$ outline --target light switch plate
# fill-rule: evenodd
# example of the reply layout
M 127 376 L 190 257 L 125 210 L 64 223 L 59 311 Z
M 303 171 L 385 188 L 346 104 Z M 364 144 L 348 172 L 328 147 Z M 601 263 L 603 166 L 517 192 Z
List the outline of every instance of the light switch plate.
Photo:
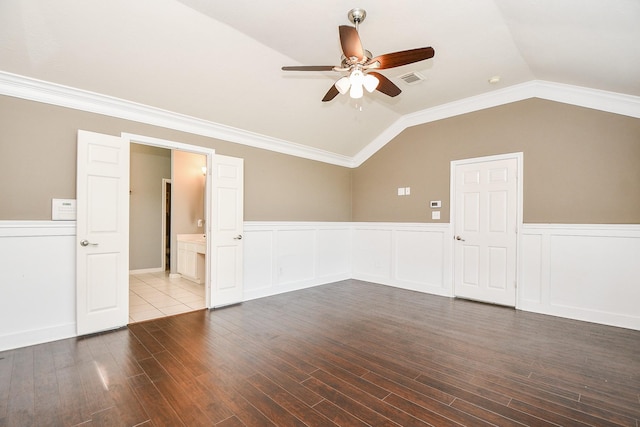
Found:
M 439 220 L 440 218 L 440 211 L 432 211 L 432 219 L 435 220 Z
M 410 195 L 410 187 L 406 187 L 405 190 L 405 195 Z
M 404 196 L 405 194 L 405 189 L 404 187 L 400 187 L 399 189 L 398 187 L 398 196 Z

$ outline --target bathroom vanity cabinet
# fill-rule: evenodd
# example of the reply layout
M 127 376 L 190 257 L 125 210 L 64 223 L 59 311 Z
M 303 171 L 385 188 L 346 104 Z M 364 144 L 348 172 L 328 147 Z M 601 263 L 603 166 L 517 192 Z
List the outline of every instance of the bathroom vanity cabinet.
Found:
M 204 283 L 205 279 L 205 269 L 206 241 L 204 235 L 200 234 L 177 234 L 177 270 L 184 278 L 200 284 Z

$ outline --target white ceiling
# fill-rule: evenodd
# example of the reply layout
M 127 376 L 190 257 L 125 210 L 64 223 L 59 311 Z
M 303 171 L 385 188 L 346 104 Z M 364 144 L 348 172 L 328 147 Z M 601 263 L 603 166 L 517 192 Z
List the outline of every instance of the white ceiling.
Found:
M 405 116 L 536 79 L 640 97 L 640 0 L 386 0 L 261 1 L 251 0 L 0 0 L 0 70 L 11 73 L 124 99 L 347 157 L 355 157 L 396 122 Z M 342 94 L 327 104 L 320 100 L 341 74 L 334 72 L 281 72 L 282 65 L 338 65 L 341 56 L 337 26 L 348 25 L 347 12 L 354 7 L 365 8 L 368 16 L 359 28 L 364 47 L 375 55 L 431 45 L 436 51 L 435 58 L 382 72 L 404 91 L 394 99 L 375 91 L 357 102 Z M 417 71 L 427 79 L 416 85 L 408 85 L 397 77 L 410 71 Z M 488 84 L 489 77 L 502 76 L 499 84 Z

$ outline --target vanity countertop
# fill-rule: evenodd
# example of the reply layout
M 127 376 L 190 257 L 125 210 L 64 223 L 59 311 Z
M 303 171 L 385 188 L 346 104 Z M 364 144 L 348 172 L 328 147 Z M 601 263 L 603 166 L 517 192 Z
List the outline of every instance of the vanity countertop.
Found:
M 194 243 L 205 243 L 206 239 L 204 234 L 179 234 L 178 233 L 177 238 L 178 241 Z

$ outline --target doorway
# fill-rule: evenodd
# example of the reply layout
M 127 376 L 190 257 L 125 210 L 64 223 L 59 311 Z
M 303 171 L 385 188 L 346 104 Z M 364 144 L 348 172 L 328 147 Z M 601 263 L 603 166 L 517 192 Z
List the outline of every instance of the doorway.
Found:
M 501 155 L 455 161 L 451 161 L 451 213 L 454 243 L 454 295 L 457 297 L 513 307 L 516 305 L 518 236 L 522 221 L 522 180 L 518 179 L 522 170 L 522 153 Z
M 122 327 L 128 323 L 129 253 L 129 200 L 131 196 L 130 175 L 130 146 L 132 142 L 195 153 L 206 156 L 206 172 L 199 171 L 204 183 L 200 190 L 204 193 L 205 252 L 205 307 L 213 308 L 212 299 L 220 306 L 242 302 L 243 292 L 243 159 L 215 154 L 214 149 L 124 133 L 120 137 L 79 130 L 76 182 L 77 214 L 76 224 L 78 249 L 76 253 L 76 304 L 77 334 L 82 335 Z M 172 199 L 176 193 L 175 178 L 172 183 Z
M 130 210 L 129 214 L 130 230 L 129 321 L 133 323 L 206 308 L 206 295 L 204 271 L 197 280 L 187 280 L 175 258 L 180 258 L 179 247 L 176 236 L 191 236 L 200 238 L 204 236 L 206 180 L 203 170 L 206 166 L 206 157 L 202 154 L 132 142 L 130 168 Z M 206 253 L 202 239 L 201 264 L 206 265 Z

